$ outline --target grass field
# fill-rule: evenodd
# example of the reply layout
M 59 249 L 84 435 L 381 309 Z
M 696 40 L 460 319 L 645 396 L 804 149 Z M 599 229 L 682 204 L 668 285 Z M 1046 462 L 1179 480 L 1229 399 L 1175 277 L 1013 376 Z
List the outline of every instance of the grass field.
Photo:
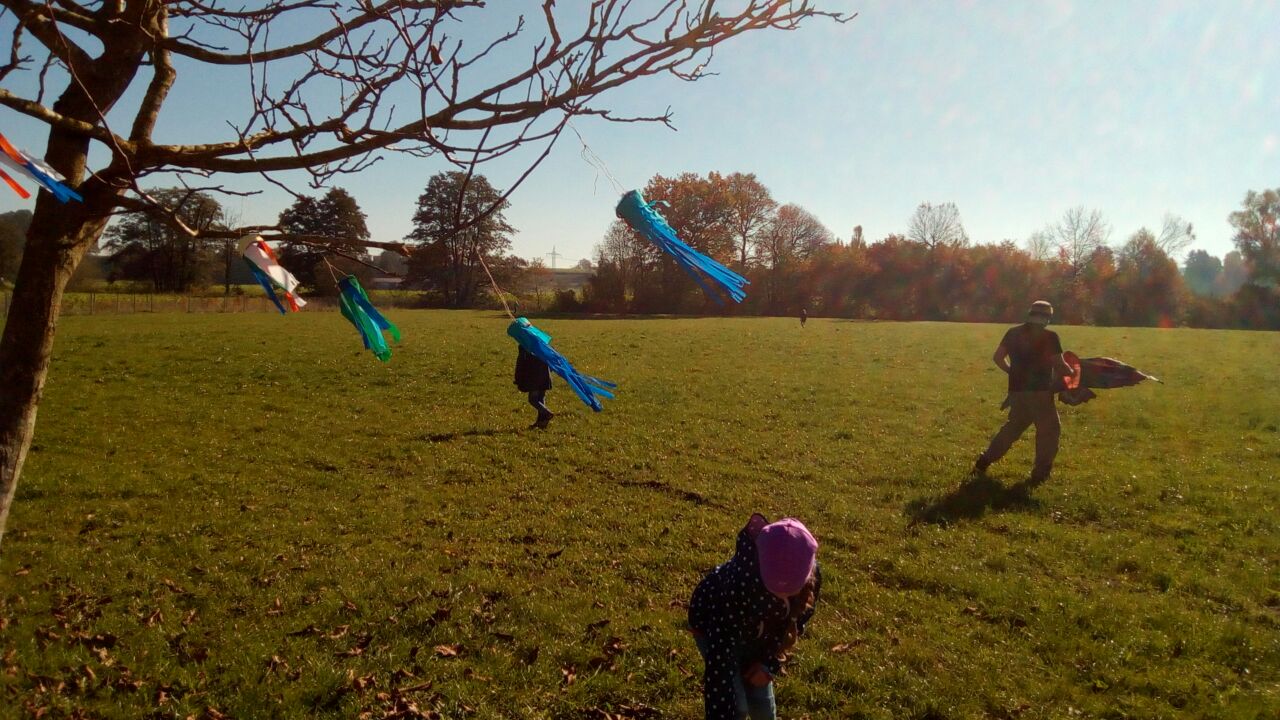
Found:
M 559 415 L 548 432 L 524 430 L 533 414 L 510 383 L 515 347 L 494 313 L 392 311 L 406 338 L 388 366 L 361 351 L 355 333 L 338 314 L 120 316 L 64 319 L 33 448 L 0 556 L 0 714 L 5 716 L 188 717 L 700 718 L 700 660 L 684 628 L 684 602 L 703 571 L 730 556 L 734 534 L 752 511 L 802 517 L 819 538 L 826 585 L 817 614 L 776 694 L 784 718 L 1276 718 L 1280 703 L 1280 335 L 1221 331 L 1058 328 L 1069 350 L 1119 357 L 1167 381 L 1109 392 L 1080 409 L 1063 408 L 1064 448 L 1054 478 L 1027 497 L 1009 489 L 1030 469 L 1029 437 L 981 483 L 962 487 L 966 469 L 1001 421 L 1002 376 L 988 361 L 1002 326 L 812 321 L 807 329 L 785 319 L 547 320 L 539 323 L 580 369 L 621 383 L 620 397 L 593 416 L 560 383 L 549 397 Z

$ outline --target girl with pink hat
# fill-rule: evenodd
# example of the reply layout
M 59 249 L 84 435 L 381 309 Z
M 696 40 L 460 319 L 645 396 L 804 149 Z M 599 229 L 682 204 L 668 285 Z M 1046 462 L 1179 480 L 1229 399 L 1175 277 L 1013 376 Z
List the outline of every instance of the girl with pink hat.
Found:
M 695 589 L 689 605 L 689 624 L 704 661 L 704 703 L 706 720 L 772 720 L 776 717 L 772 681 L 784 658 L 812 616 L 820 592 L 821 578 L 816 560 L 817 542 L 800 520 L 788 518 L 772 523 L 756 513 L 739 533 L 734 558 L 710 571 Z

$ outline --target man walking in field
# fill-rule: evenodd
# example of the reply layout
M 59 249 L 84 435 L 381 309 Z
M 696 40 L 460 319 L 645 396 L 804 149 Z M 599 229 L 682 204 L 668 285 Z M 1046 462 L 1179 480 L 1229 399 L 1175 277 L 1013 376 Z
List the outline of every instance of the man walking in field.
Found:
M 1041 483 L 1048 478 L 1059 446 L 1060 424 L 1056 408 L 1054 387 L 1059 373 L 1070 375 L 1072 371 L 1063 358 L 1063 351 L 1058 335 L 1045 327 L 1054 315 L 1050 302 L 1036 301 L 1031 306 L 1025 323 L 1008 330 L 993 355 L 994 363 L 1008 375 L 1009 418 L 991 441 L 987 450 L 977 457 L 972 473 L 983 474 L 989 466 L 1000 459 L 1031 425 L 1036 427 L 1035 450 L 1035 464 L 1028 483 L 1032 485 Z

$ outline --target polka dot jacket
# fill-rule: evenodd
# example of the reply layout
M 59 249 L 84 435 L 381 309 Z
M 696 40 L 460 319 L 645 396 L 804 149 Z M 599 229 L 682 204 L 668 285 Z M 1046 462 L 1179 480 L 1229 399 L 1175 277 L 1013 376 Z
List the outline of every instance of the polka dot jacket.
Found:
M 798 615 L 792 613 L 789 603 L 769 592 L 761 579 L 756 547 L 750 523 L 738 533 L 734 557 L 708 573 L 695 589 L 689 604 L 688 620 L 691 630 L 705 639 L 708 647 L 704 675 L 704 697 L 707 720 L 736 720 L 737 713 L 734 689 L 734 677 L 758 661 L 776 673 L 788 630 L 794 626 L 798 636 L 812 615 L 812 606 Z M 820 575 L 815 571 L 815 585 L 820 587 Z

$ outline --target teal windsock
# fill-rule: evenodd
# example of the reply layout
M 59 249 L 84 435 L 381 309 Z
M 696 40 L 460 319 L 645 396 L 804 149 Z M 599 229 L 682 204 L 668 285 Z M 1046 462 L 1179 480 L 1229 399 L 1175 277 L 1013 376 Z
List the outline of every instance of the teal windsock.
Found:
M 507 332 L 522 348 L 545 363 L 549 369 L 564 379 L 577 396 L 589 407 L 598 413 L 604 408 L 598 397 L 613 398 L 612 390 L 618 386 L 614 383 L 585 375 L 576 370 L 568 360 L 550 345 L 551 337 L 533 325 L 526 318 L 522 317 L 517 319 L 509 325 Z
M 711 299 L 720 305 L 724 304 L 721 298 L 703 279 L 703 275 L 735 302 L 741 303 L 746 297 L 745 286 L 750 283 L 746 278 L 706 255 L 696 250 L 680 239 L 674 230 L 656 209 L 660 202 L 646 202 L 639 191 L 633 190 L 623 195 L 616 207 L 616 214 L 638 233 L 667 253 L 690 275 Z
M 390 359 L 392 352 L 382 332 L 386 330 L 397 344 L 401 339 L 401 334 L 397 327 L 389 321 L 373 306 L 364 290 L 355 276 L 350 275 L 339 281 L 340 296 L 339 300 L 341 313 L 359 331 L 365 349 L 371 350 L 380 361 L 386 362 Z

